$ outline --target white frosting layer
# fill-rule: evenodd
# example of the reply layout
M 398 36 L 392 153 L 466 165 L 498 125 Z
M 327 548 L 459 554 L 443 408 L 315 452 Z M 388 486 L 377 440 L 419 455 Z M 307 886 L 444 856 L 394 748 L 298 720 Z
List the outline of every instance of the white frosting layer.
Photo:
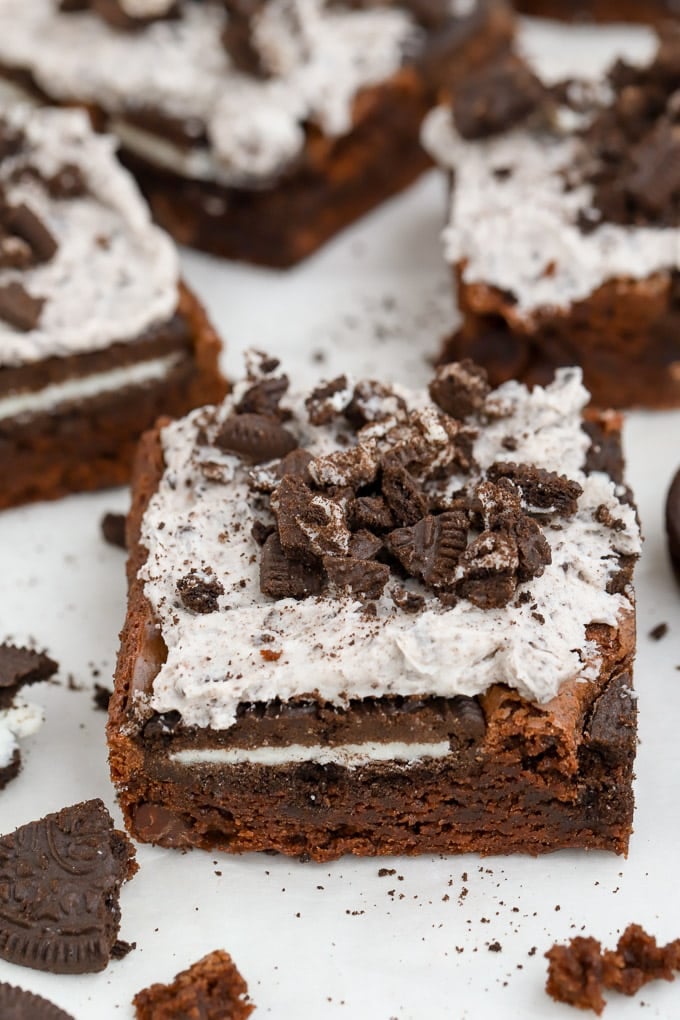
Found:
M 258 17 L 254 38 L 274 76 L 263 81 L 240 73 L 232 66 L 220 39 L 227 17 L 222 5 L 205 2 L 184 4 L 180 20 L 159 21 L 134 34 L 116 31 L 92 13 L 60 14 L 53 0 L 0 0 L 0 60 L 8 65 L 29 69 L 48 96 L 63 101 L 89 101 L 116 115 L 143 107 L 204 125 L 210 142 L 199 165 L 211 164 L 211 176 L 225 183 L 247 183 L 269 178 L 297 156 L 304 143 L 303 122 L 317 123 L 327 135 L 342 135 L 351 127 L 353 99 L 362 88 L 381 82 L 399 70 L 405 51 L 418 45 L 419 32 L 410 16 L 402 10 L 388 8 L 356 10 L 326 7 L 324 0 L 268 0 Z M 193 177 L 194 162 L 180 162 L 177 171 Z M 134 148 L 134 134 L 125 139 Z M 146 145 L 142 155 L 151 155 Z
M 15 752 L 18 748 L 19 739 L 32 735 L 37 731 L 44 721 L 43 709 L 16 697 L 11 708 L 0 711 L 0 769 L 4 768 L 11 764 Z
M 158 711 L 179 710 L 187 723 L 226 730 L 233 722 L 238 704 L 316 694 L 330 703 L 345 704 L 347 699 L 393 695 L 477 695 L 499 681 L 538 701 L 547 702 L 566 680 L 596 676 L 599 665 L 597 649 L 586 641 L 585 628 L 591 621 L 614 625 L 631 605 L 626 597 L 606 593 L 607 580 L 618 567 L 617 553 L 637 553 L 640 539 L 633 511 L 620 501 L 612 481 L 602 473 L 586 477 L 582 469 L 589 440 L 581 428 L 581 411 L 588 398 L 577 369 L 560 371 L 554 385 L 530 393 L 517 383 L 507 384 L 490 397 L 489 407 L 501 414 L 475 443 L 475 456 L 483 470 L 496 460 L 524 460 L 577 479 L 584 489 L 576 515 L 560 520 L 561 530 L 544 529 L 554 560 L 542 576 L 523 586 L 532 592 L 533 602 L 484 611 L 464 599 L 449 609 L 430 596 L 425 610 L 413 616 L 398 610 L 390 597 L 391 579 L 372 619 L 350 598 L 271 599 L 259 591 L 259 550 L 250 533 L 253 514 L 247 469 L 237 457 L 195 443 L 204 412 L 198 411 L 163 430 L 162 442 L 167 469 L 143 519 L 142 539 L 150 554 L 141 575 L 169 653 L 155 681 L 149 706 Z M 218 611 L 198 616 L 185 609 L 177 596 L 176 582 L 191 569 L 211 569 L 224 586 Z M 299 425 L 303 443 L 319 456 L 333 449 L 329 431 Z M 623 530 L 613 531 L 595 522 L 594 513 L 603 502 L 624 522 Z M 227 485 L 208 482 L 197 463 L 211 461 L 210 475 L 220 472 Z M 428 406 L 428 396 L 399 391 L 412 407 Z M 227 417 L 239 392 L 218 410 L 219 421 Z M 502 441 L 512 434 L 518 447 L 509 454 Z M 261 652 L 281 652 L 275 661 Z M 454 477 L 453 490 L 467 480 Z M 422 591 L 414 580 L 408 586 Z
M 320 765 L 336 764 L 349 769 L 372 763 L 385 761 L 411 763 L 424 759 L 443 758 L 451 752 L 447 740 L 433 743 L 373 742 L 333 746 L 323 745 L 290 745 L 282 747 L 230 748 L 193 749 L 171 753 L 170 760 L 185 765 L 227 765 L 250 764 L 269 766 L 297 764 L 312 761 Z
M 583 143 L 575 138 L 549 134 L 531 134 L 521 128 L 479 141 L 466 141 L 457 133 L 450 110 L 441 107 L 431 113 L 423 126 L 423 144 L 441 165 L 455 170 L 448 224 L 443 235 L 445 254 L 450 263 L 465 262 L 463 277 L 466 283 L 483 283 L 511 292 L 517 301 L 512 313 L 531 319 L 531 313 L 543 308 L 563 308 L 586 298 L 607 281 L 623 278 L 642 280 L 659 271 L 680 268 L 680 229 L 626 226 L 606 223 L 586 234 L 577 226 L 578 216 L 592 209 L 593 189 L 589 184 L 565 191 L 563 174 L 584 157 Z
M 182 357 L 179 352 L 167 356 L 146 361 L 52 384 L 37 391 L 16 393 L 0 399 L 0 421 L 23 416 L 30 416 L 51 411 L 60 406 L 72 401 L 82 402 L 103 394 L 133 387 L 140 387 L 165 378 Z
M 179 275 L 177 253 L 168 236 L 152 224 L 147 209 L 130 175 L 115 161 L 115 143 L 110 137 L 93 134 L 86 115 L 79 111 L 36 110 L 26 106 L 0 108 L 0 114 L 23 131 L 28 139 L 29 161 L 48 177 L 70 163 L 79 166 L 89 189 L 82 198 L 52 199 L 42 185 L 30 179 L 7 183 L 17 161 L 25 160 L 24 154 L 3 161 L 0 173 L 11 202 L 24 202 L 45 222 L 59 246 L 54 258 L 27 270 L 0 270 L 0 286 L 17 279 L 31 295 L 45 299 L 38 327 L 23 333 L 0 319 L 0 367 L 39 361 L 50 356 L 65 356 L 103 349 L 115 341 L 133 340 L 153 325 L 168 321 L 177 307 Z

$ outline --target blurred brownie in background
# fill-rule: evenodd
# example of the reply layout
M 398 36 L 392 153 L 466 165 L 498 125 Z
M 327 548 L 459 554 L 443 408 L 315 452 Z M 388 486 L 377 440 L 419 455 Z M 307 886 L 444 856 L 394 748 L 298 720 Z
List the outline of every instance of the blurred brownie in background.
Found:
M 430 115 L 424 126 L 424 142 L 443 167 L 454 173 L 449 219 L 444 235 L 445 254 L 456 275 L 462 324 L 445 348 L 445 357 L 454 360 L 469 356 L 485 366 L 494 385 L 510 378 L 546 383 L 559 365 L 581 364 L 586 384 L 598 406 L 674 407 L 680 405 L 680 39 L 678 30 L 665 33 L 653 60 L 642 66 L 618 61 L 601 81 L 569 81 L 547 87 L 516 57 L 506 58 L 466 82 L 448 106 L 441 106 Z
M 180 414 L 201 403 L 221 399 L 226 388 L 218 367 L 220 344 L 200 305 L 180 281 L 177 253 L 170 238 L 151 222 L 149 211 L 128 172 L 115 159 L 113 139 L 93 132 L 83 111 L 39 109 L 17 103 L 0 110 L 0 508 L 126 482 L 137 438 L 162 414 Z
M 676 0 L 515 0 L 515 7 L 522 13 L 543 17 L 585 21 L 622 22 L 626 21 L 657 24 L 666 20 L 680 18 L 680 2 Z
M 344 226 L 409 184 L 430 164 L 418 141 L 421 121 L 443 87 L 450 88 L 483 62 L 509 47 L 514 22 L 506 0 L 420 0 L 416 2 L 311 0 L 180 0 L 146 4 L 129 0 L 0 0 L 0 72 L 7 85 L 46 101 L 87 105 L 98 124 L 118 134 L 126 159 L 148 197 L 157 220 L 181 242 L 219 255 L 275 266 L 288 266 L 308 255 Z

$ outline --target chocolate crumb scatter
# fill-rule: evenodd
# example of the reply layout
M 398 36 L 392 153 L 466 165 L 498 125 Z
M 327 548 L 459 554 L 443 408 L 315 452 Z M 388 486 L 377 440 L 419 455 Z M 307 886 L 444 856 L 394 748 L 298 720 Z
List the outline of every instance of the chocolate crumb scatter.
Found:
M 600 942 L 591 937 L 577 936 L 566 945 L 554 945 L 545 955 L 549 962 L 546 991 L 554 1000 L 584 1009 L 589 1009 L 600 1015 L 607 1006 L 602 991 L 610 990 L 631 996 L 649 982 L 660 979 L 672 981 L 680 967 L 680 938 L 659 947 L 655 938 L 646 933 L 639 925 L 630 924 L 620 937 L 616 949 L 603 951 Z

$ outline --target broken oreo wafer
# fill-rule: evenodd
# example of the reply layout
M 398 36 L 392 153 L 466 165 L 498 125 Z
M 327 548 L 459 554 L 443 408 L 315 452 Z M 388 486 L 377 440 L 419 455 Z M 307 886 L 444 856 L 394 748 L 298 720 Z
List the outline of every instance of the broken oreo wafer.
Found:
M 0 1017 L 4 1020 L 73 1020 L 72 1016 L 68 1014 L 45 998 L 4 982 L 0 982 Z
M 21 827 L 0 839 L 0 958 L 16 964 L 50 972 L 68 974 L 96 972 L 106 968 L 117 940 L 120 918 L 118 899 L 121 884 L 132 877 L 137 869 L 134 849 L 124 833 L 114 829 L 111 817 L 101 800 L 91 800 L 67 808 Z
M 21 756 L 17 738 L 30 735 L 39 727 L 42 721 L 42 709 L 14 700 L 20 689 L 25 685 L 47 679 L 58 669 L 57 663 L 43 653 L 5 643 L 0 646 L 0 790 L 19 774 L 21 766 Z

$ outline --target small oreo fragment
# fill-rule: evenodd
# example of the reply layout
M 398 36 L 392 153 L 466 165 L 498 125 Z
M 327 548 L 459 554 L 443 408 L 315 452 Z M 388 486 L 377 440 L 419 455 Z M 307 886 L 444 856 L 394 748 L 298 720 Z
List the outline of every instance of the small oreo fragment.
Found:
M 0 981 L 0 1017 L 4 1020 L 73 1020 L 72 1016 L 61 1009 L 48 1000 L 40 996 Z
M 453 114 L 457 130 L 463 138 L 471 140 L 485 138 L 513 128 L 524 121 L 539 108 L 546 95 L 546 90 L 538 78 L 521 59 L 512 54 L 474 73 L 459 85 L 454 96 Z
M 111 545 L 124 550 L 127 548 L 126 539 L 126 518 L 124 514 L 108 512 L 101 518 L 101 530 L 104 540 Z
M 248 999 L 246 983 L 227 952 L 218 949 L 207 955 L 187 969 L 178 974 L 171 984 L 155 984 L 139 992 L 133 999 L 137 1020 L 177 1020 L 193 1018 L 204 1020 L 247 1020 L 255 1007 Z
M 40 320 L 44 303 L 44 299 L 32 296 L 20 283 L 13 281 L 0 287 L 0 318 L 22 332 L 29 332 L 36 328 Z
M 22 826 L 12 833 L 0 838 L 0 957 L 12 963 L 54 973 L 73 974 L 101 971 L 107 966 L 117 940 L 120 918 L 118 898 L 121 885 L 136 873 L 135 850 L 124 833 L 114 829 L 111 817 L 101 799 L 81 803 Z

